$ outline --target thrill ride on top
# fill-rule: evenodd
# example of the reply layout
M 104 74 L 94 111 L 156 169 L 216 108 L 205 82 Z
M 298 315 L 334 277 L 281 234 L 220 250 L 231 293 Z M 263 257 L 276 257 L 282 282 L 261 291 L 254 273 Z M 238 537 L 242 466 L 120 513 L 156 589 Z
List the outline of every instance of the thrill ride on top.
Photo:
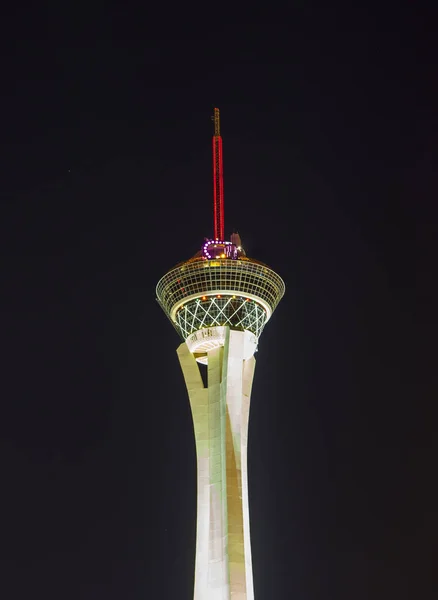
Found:
M 205 241 L 200 251 L 190 259 L 177 265 L 162 277 L 158 283 L 156 291 L 159 303 L 198 362 L 207 363 L 209 350 L 224 344 L 226 325 L 231 329 L 245 332 L 245 359 L 250 358 L 256 350 L 258 341 L 264 327 L 284 294 L 285 288 L 283 280 L 266 265 L 246 256 L 239 235 L 233 232 L 229 241 L 225 240 L 224 224 L 223 161 L 219 109 L 214 108 L 213 162 L 214 212 L 214 237 Z

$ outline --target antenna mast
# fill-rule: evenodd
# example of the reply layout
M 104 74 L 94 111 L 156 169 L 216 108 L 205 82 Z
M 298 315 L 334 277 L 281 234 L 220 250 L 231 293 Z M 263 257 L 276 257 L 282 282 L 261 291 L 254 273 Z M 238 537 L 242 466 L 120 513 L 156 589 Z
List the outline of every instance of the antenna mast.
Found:
M 214 238 L 223 241 L 224 239 L 224 206 L 223 183 L 223 165 L 222 142 L 222 138 L 220 134 L 220 116 L 218 108 L 214 108 L 214 124 L 213 149 L 213 174 L 214 208 Z

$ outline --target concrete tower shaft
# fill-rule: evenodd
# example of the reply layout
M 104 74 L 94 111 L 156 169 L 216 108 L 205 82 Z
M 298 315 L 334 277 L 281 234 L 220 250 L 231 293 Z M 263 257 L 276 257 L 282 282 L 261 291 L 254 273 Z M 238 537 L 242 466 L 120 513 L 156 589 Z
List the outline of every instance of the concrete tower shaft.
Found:
M 245 347 L 244 332 L 233 331 L 226 327 L 224 345 L 208 351 L 208 386 L 204 387 L 197 362 L 185 343 L 181 344 L 177 352 L 185 380 L 192 411 L 196 444 L 197 462 L 197 523 L 194 600 L 254 600 L 250 535 L 247 465 L 247 445 L 250 397 L 255 365 L 254 357 L 244 360 Z

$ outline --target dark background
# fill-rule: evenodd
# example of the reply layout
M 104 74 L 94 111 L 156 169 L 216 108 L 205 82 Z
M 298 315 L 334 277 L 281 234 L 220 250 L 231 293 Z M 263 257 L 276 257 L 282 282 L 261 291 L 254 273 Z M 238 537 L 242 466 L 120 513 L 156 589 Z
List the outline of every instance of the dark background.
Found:
M 248 254 L 271 265 L 286 281 L 286 295 L 263 334 L 258 354 L 250 425 L 249 464 L 254 576 L 257 600 L 435 598 L 438 520 L 436 491 L 435 346 L 431 337 L 435 280 L 437 103 L 436 16 L 414 3 L 364 9 L 303 3 L 283 15 L 250 6 L 239 13 L 210 4 L 188 12 L 186 5 L 100 7 L 93 5 L 9 9 L 2 19 L 0 145 L 1 202 L 0 597 L 5 600 L 30 598 L 89 600 L 192 599 L 195 522 L 195 453 L 190 411 L 175 351 L 180 340 L 155 301 L 155 283 L 171 266 L 193 255 L 212 232 L 211 117 L 213 106 L 220 106 L 224 147 L 226 233 L 238 229 Z

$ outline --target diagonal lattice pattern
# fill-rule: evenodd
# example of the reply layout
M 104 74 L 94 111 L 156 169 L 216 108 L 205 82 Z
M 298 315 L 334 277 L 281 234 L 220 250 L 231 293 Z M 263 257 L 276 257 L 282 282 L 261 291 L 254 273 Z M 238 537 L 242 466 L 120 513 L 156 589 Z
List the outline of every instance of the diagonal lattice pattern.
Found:
M 272 314 L 284 293 L 284 284 L 281 278 L 267 266 L 249 259 L 241 260 L 224 259 L 220 260 L 211 260 L 195 259 L 179 265 L 171 270 L 159 280 L 157 287 L 157 297 L 163 309 L 173 322 L 175 321 L 175 311 L 184 303 L 204 294 L 212 296 L 217 294 L 238 295 L 251 297 L 267 309 L 267 319 Z
M 256 302 L 242 297 L 220 295 L 201 298 L 189 301 L 177 310 L 175 326 L 184 340 L 194 332 L 204 328 L 227 325 L 236 330 L 251 331 L 257 338 L 261 335 L 266 319 L 266 311 Z

